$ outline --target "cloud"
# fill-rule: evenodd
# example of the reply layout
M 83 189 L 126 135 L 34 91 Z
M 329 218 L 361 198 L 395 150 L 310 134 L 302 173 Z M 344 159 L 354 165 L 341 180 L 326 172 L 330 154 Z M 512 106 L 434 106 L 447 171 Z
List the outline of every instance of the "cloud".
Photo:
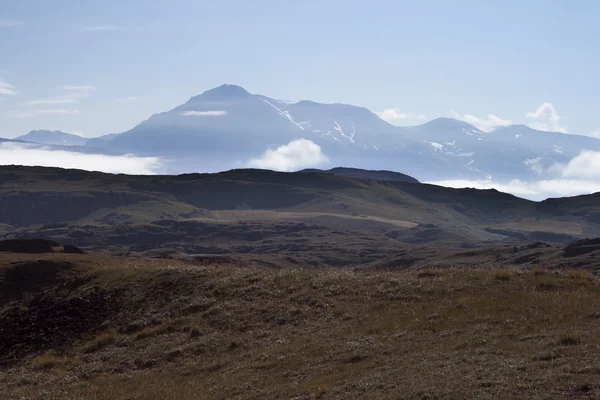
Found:
M 88 85 L 66 85 L 64 86 L 59 86 L 58 88 L 59 90 L 72 91 L 76 91 L 85 92 L 92 91 L 96 89 L 94 86 Z
M 144 101 L 144 99 L 139 97 L 133 96 L 128 96 L 130 97 L 120 98 L 115 100 L 115 102 L 120 103 L 139 103 Z
M 573 178 L 594 179 L 600 181 L 600 152 L 599 152 L 585 150 L 580 152 L 580 154 L 572 159 L 566 164 L 558 164 L 552 167 L 549 171 L 558 172 L 562 178 Z
M 96 89 L 92 86 L 60 86 L 59 89 L 60 90 L 67 93 L 58 95 L 54 97 L 42 99 L 31 100 L 24 103 L 25 106 L 48 105 L 77 104 L 80 102 L 80 98 L 88 97 L 93 90 Z
M 425 120 L 426 118 L 424 114 L 404 113 L 397 109 L 387 109 L 381 112 L 375 112 L 376 115 L 383 120 L 391 124 L 397 124 L 404 121 L 409 119 L 416 120 Z
M 70 96 L 63 96 L 61 97 L 57 97 L 53 98 L 43 99 L 28 101 L 23 104 L 27 106 L 42 105 L 50 105 L 71 104 L 75 104 L 80 102 L 77 98 Z
M 145 175 L 150 175 L 159 173 L 163 171 L 163 165 L 161 159 L 154 157 L 139 157 L 132 155 L 113 156 L 96 154 L 87 154 L 57 150 L 51 150 L 47 147 L 41 147 L 34 145 L 15 143 L 0 143 L 0 165 L 15 165 L 38 166 L 82 169 L 92 171 L 98 171 L 110 173 L 119 173 Z
M 543 131 L 567 133 L 567 127 L 561 125 L 561 118 L 556 111 L 552 103 L 543 103 L 533 112 L 526 113 L 526 117 L 532 121 L 527 125 L 533 129 Z
M 506 182 L 495 182 L 491 180 L 451 180 L 428 182 L 437 185 L 458 188 L 495 189 L 518 196 L 535 200 L 542 200 L 552 197 L 561 197 L 600 192 L 600 152 L 589 151 L 585 150 L 565 164 L 557 164 L 543 171 L 539 159 L 526 160 L 526 164 L 531 166 L 538 174 L 548 173 L 549 179 L 544 179 L 528 182 L 517 179 Z
M 30 110 L 23 112 L 14 114 L 13 117 L 16 118 L 31 118 L 36 117 L 40 115 L 73 115 L 80 114 L 80 111 L 76 109 L 37 109 L 35 110 Z
M 298 139 L 274 149 L 269 149 L 259 158 L 250 160 L 249 164 L 251 167 L 263 169 L 270 169 L 278 171 L 293 171 L 305 168 L 313 167 L 329 163 L 328 158 L 323 154 L 320 146 L 309 140 L 303 139 Z
M 469 114 L 462 115 L 454 111 L 452 111 L 453 116 L 458 119 L 468 123 L 474 126 L 480 130 L 484 132 L 490 132 L 499 127 L 512 125 L 512 121 L 501 118 L 493 114 L 488 114 L 486 118 L 480 118 L 473 115 Z
M 2 81 L 0 81 L 0 94 L 3 95 L 8 95 L 13 96 L 17 94 L 16 88 L 12 85 L 6 82 Z
M 5 19 L 0 19 L 0 27 L 13 27 L 22 26 L 23 24 L 23 22 L 21 21 Z
M 185 111 L 180 114 L 183 116 L 201 116 L 199 117 L 206 116 L 223 116 L 227 114 L 227 111 L 219 110 L 215 110 L 213 111 Z
M 123 32 L 126 30 L 122 27 L 111 25 L 96 25 L 98 26 L 93 26 L 85 27 L 84 30 L 90 32 Z

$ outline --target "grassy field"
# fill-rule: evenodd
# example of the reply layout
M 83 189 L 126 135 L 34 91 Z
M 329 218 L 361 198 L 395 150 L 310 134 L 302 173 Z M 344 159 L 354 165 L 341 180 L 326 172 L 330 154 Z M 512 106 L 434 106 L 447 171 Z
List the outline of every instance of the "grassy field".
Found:
M 197 263 L 87 255 L 0 255 L 0 387 L 0 399 L 325 399 L 522 399 L 599 398 L 600 386 L 600 281 L 589 272 L 577 270 L 553 272 L 542 269 L 516 270 L 500 269 L 484 270 L 426 269 L 405 272 L 247 268 L 239 265 Z

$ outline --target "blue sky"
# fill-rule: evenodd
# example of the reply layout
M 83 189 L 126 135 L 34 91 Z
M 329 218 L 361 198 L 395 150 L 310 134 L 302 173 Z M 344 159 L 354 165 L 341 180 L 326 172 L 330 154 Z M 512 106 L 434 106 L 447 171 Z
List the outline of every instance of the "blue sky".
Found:
M 365 106 L 395 118 L 396 124 L 413 124 L 440 116 L 454 116 L 493 127 L 495 119 L 517 123 L 541 123 L 550 129 L 589 134 L 600 129 L 600 81 L 597 77 L 600 54 L 598 50 L 600 3 L 587 1 L 459 1 L 257 0 L 171 1 L 147 0 L 117 1 L 43 0 L 1 0 L 0 11 L 0 137 L 13 137 L 34 129 L 51 128 L 93 136 L 127 130 L 154 113 L 167 110 L 212 87 L 225 83 L 237 83 L 252 92 L 287 100 L 309 99 L 322 102 L 342 102 Z

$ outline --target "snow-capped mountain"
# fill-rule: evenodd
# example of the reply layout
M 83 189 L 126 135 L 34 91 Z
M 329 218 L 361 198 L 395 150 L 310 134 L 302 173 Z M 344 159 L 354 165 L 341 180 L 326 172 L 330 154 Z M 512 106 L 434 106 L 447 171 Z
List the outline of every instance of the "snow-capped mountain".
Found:
M 14 138 L 17 140 L 49 145 L 72 146 L 82 146 L 86 143 L 87 139 L 78 135 L 66 133 L 58 130 L 50 131 L 52 130 L 33 130 L 27 134 Z
M 87 146 L 107 149 L 115 152 L 142 155 L 163 156 L 169 172 L 214 171 L 249 166 L 249 160 L 262 156 L 268 149 L 274 149 L 297 139 L 305 139 L 317 144 L 328 159 L 330 166 L 345 166 L 367 169 L 401 171 L 422 181 L 452 179 L 492 179 L 497 180 L 538 179 L 557 163 L 564 164 L 584 150 L 600 151 L 600 140 L 588 137 L 538 131 L 518 125 L 501 128 L 491 133 L 484 132 L 465 122 L 447 118 L 441 118 L 414 127 L 398 127 L 390 125 L 368 109 L 346 104 L 323 104 L 310 101 L 288 102 L 257 94 L 251 94 L 239 86 L 223 85 L 191 98 L 183 104 L 169 111 L 154 115 L 127 132 L 116 135 L 108 135 L 88 141 Z

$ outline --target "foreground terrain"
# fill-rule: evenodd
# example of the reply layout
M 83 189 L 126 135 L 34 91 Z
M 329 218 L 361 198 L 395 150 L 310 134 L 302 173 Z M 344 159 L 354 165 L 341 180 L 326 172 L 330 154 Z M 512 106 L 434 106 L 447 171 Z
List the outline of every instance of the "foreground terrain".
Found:
M 580 270 L 510 269 L 421 269 L 413 271 L 390 271 L 383 269 L 274 269 L 222 259 L 167 260 L 99 255 L 53 254 L 36 255 L 2 253 L 0 261 L 0 399 L 176 399 L 195 398 L 218 399 L 242 398 L 339 399 L 360 398 L 421 399 L 512 398 L 535 399 L 598 398 L 600 391 L 600 282 L 594 274 Z

